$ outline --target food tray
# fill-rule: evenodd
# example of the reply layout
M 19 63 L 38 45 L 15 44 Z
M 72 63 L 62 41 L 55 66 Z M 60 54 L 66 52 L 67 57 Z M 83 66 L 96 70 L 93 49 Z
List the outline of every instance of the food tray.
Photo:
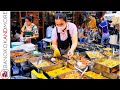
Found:
M 94 61 L 94 66 L 95 68 L 105 72 L 112 73 L 110 72 L 114 72 L 118 70 L 119 70 L 119 68 L 120 64 L 112 67 L 109 67 L 105 65 L 99 63 L 99 62 L 103 62 L 106 58 L 101 58 L 103 59 L 95 60 Z M 114 59 L 112 60 L 116 60 L 117 59 Z M 117 61 L 118 61 L 119 60 L 117 60 Z
M 43 71 L 48 71 L 53 70 L 57 68 L 62 67 L 64 64 L 64 59 L 63 62 L 57 63 L 54 62 L 54 63 L 51 61 L 47 59 L 46 61 L 50 63 L 51 63 L 51 65 L 42 67 L 39 67 L 39 68 L 34 65 L 34 63 L 36 63 L 39 59 L 39 57 L 34 58 L 30 59 L 29 60 L 29 61 L 35 68 L 45 70 Z M 45 60 L 45 59 L 44 58 L 44 60 Z M 61 60 L 61 59 L 60 58 L 60 60 Z
M 68 64 L 68 66 L 74 69 L 75 69 L 74 66 L 75 65 L 77 65 L 77 62 L 81 62 L 83 64 L 81 68 L 79 69 L 83 69 L 87 66 L 89 66 L 93 63 L 91 61 L 86 58 L 83 57 L 78 60 L 70 59 L 72 60 L 72 64 L 69 59 Z
M 81 73 L 76 70 L 72 70 L 72 71 L 62 74 L 57 76 L 58 79 L 65 79 L 65 76 L 72 73 L 78 73 L 79 74 L 79 78 L 66 78 L 69 79 L 80 79 L 80 77 Z M 84 74 L 81 79 L 87 79 L 87 78 Z
M 61 56 L 57 57 L 45 58 L 43 56 L 43 58 L 52 62 L 55 64 L 58 64 L 59 60 L 62 62 L 64 62 L 68 59 L 64 58 L 66 57 Z M 53 61 L 51 60 L 52 58 L 57 59 L 57 61 Z
M 81 52 L 86 51 L 90 51 L 94 50 L 94 47 L 90 46 L 92 47 L 88 46 L 77 46 L 77 48 L 80 52 L 83 51 Z
M 66 66 L 63 66 L 49 71 L 47 73 L 46 71 L 47 75 L 48 76 L 52 78 L 57 79 L 58 76 L 67 72 L 73 71 L 72 70 L 72 69 Z M 45 73 L 43 74 L 45 75 Z
M 15 60 L 24 58 L 27 59 L 20 62 L 24 62 L 28 60 L 25 56 L 20 56 L 22 57 L 18 57 L 11 59 L 14 63 L 21 63 L 19 62 L 15 62 Z
M 34 63 L 38 61 L 40 58 L 39 57 L 33 57 L 35 58 L 30 58 L 27 60 L 31 63 Z
M 95 46 L 97 46 L 101 48 L 103 48 L 103 46 L 98 44 L 95 44 Z
M 35 57 L 37 58 L 33 58 L 28 60 L 30 64 L 32 64 L 37 70 L 38 68 L 38 70 L 49 66 L 37 67 L 35 64 L 38 62 L 39 58 L 40 57 Z M 49 63 L 51 64 L 48 66 L 55 65 L 53 63 L 47 60 L 44 60 Z
M 96 79 L 88 75 L 84 74 L 85 77 L 86 75 L 87 79 Z M 98 79 L 108 79 L 108 78 L 103 76 L 103 78 L 95 78 Z M 96 74 L 98 74 L 98 73 L 91 71 L 92 72 Z M 102 75 L 101 74 L 101 76 L 102 76 Z
M 42 70 L 47 71 L 45 72 L 50 71 L 64 66 L 64 63 L 58 63 L 60 64 L 55 64 L 48 66 L 42 67 Z
M 74 67 L 75 66 L 69 63 L 67 63 L 67 66 L 72 69 L 75 70 L 77 69 Z
M 56 61 L 49 60 L 53 63 L 56 64 L 63 63 L 64 62 L 64 58 L 63 60 L 58 58 L 54 58 L 55 60 Z
M 100 74 L 100 73 L 104 76 L 110 79 L 119 79 L 120 76 L 115 73 L 109 73 L 99 70 L 95 68 L 93 68 L 92 71 L 93 71 Z
M 102 48 L 103 50 L 108 52 L 112 51 L 112 48 Z
M 50 54 L 46 55 L 48 54 L 43 54 L 43 58 L 45 59 L 49 59 L 53 57 L 53 54 Z
M 81 58 L 86 56 L 86 53 L 84 52 L 75 52 L 75 53 L 71 58 L 71 59 L 78 60 Z M 64 58 L 67 59 L 67 55 L 63 55 Z
M 21 51 L 19 50 L 20 51 L 16 50 L 16 51 L 13 51 L 10 53 L 10 58 L 16 58 L 16 57 L 24 56 L 27 55 L 28 53 L 25 52 L 25 51 L 23 51 L 22 50 Z M 19 55 L 14 55 L 14 54 L 19 54 Z M 19 53 L 20 53 L 20 54 Z
M 53 76 L 49 76 L 51 75 L 49 71 L 55 70 L 61 68 L 67 67 L 68 68 L 67 66 L 63 66 L 65 65 L 61 63 L 62 64 L 58 64 L 45 67 L 41 68 L 43 70 L 40 70 L 45 72 L 43 73 L 45 77 L 47 73 L 47 78 L 48 76 L 50 80 L 50 78 L 57 79 L 57 76 L 59 75 Z M 39 73 L 38 70 L 37 73 Z
M 103 58 L 104 56 L 104 55 L 97 51 L 98 52 L 94 51 L 96 52 L 90 51 L 86 51 L 87 56 L 92 60 L 93 59 Z M 92 55 L 94 56 L 91 56 Z
M 17 57 L 10 60 L 15 64 L 17 65 L 15 66 L 23 66 L 28 64 L 28 59 L 26 57 L 22 56 L 21 57 Z M 15 60 L 22 59 L 23 58 L 27 59 L 20 62 L 15 62 Z
M 54 70 L 55 69 L 63 66 L 65 61 L 65 58 L 61 57 L 57 57 L 54 59 L 58 59 L 56 60 L 59 61 L 60 60 L 62 62 L 56 62 L 56 61 L 54 62 L 50 60 L 52 58 L 50 58 L 47 60 L 53 63 L 54 64 L 47 67 L 43 67 L 42 69 L 46 71 Z
M 50 71 L 64 67 L 70 68 L 72 70 L 76 70 L 74 67 L 74 66 L 64 62 L 64 63 L 57 64 L 49 66 L 43 67 L 42 66 L 42 70 L 44 70 L 51 78 L 52 76 L 51 76 L 46 72 Z M 54 79 L 58 78 L 59 75 L 62 75 L 60 74 L 58 75 L 57 75 L 54 77 L 53 77 Z M 63 72 L 63 74 L 64 74 L 64 73 Z
M 107 51 L 104 51 L 102 54 L 108 57 L 114 57 L 119 56 L 117 53 L 114 53 L 114 56 L 113 56 L 112 52 L 108 51 L 110 52 Z

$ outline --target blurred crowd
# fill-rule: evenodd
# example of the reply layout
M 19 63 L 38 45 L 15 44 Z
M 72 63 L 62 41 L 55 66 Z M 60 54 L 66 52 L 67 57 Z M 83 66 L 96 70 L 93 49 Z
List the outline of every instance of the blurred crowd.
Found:
M 120 29 L 119 27 L 120 25 L 118 24 L 114 25 L 113 27 L 112 23 L 111 25 L 112 21 L 104 20 L 104 18 L 102 17 L 98 20 L 100 21 L 97 21 L 94 15 L 88 15 L 88 17 L 86 18 L 90 19 L 82 22 L 84 23 L 79 24 L 78 29 L 78 41 L 81 43 L 95 43 L 100 44 L 104 46 L 111 45 L 118 45 L 119 43 L 119 39 L 120 41 L 119 37 L 119 33 Z
M 120 40 L 119 38 L 120 30 L 120 25 L 118 24 L 114 25 L 113 27 L 112 23 L 111 25 L 112 21 L 108 21 L 104 20 L 104 18 L 102 17 L 98 19 L 96 19 L 96 17 L 94 15 L 90 14 L 86 16 L 82 15 L 80 21 L 80 22 L 77 28 L 78 28 L 78 42 L 83 43 L 95 43 L 100 44 L 104 46 L 111 45 L 118 45 Z M 20 37 L 21 31 L 20 24 L 18 22 L 14 21 L 12 22 L 11 23 L 11 42 L 15 42 L 20 41 Z M 51 24 L 47 27 L 46 32 L 46 38 L 51 38 L 52 36 L 52 30 L 54 27 L 54 23 L 49 23 Z M 32 17 L 32 21 L 33 21 L 34 17 L 33 16 L 29 16 Z M 34 22 L 30 22 L 32 23 Z

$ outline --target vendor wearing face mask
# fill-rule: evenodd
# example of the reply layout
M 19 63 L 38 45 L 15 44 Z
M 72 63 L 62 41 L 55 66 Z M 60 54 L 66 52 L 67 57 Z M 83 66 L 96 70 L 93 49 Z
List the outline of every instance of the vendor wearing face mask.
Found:
M 53 29 L 52 34 L 52 47 L 54 51 L 54 56 L 58 56 L 62 54 L 66 55 L 66 53 L 69 58 L 74 54 L 74 50 L 76 49 L 77 45 L 77 39 L 78 41 L 77 36 L 77 28 L 75 24 L 71 23 L 66 21 L 66 15 L 65 15 L 61 13 L 57 13 L 55 16 L 55 21 L 56 27 Z M 56 50 L 59 54 L 55 55 Z

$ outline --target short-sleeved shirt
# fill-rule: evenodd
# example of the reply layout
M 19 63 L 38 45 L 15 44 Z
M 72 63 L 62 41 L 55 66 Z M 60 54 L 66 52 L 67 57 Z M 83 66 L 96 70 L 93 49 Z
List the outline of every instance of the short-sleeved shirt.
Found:
M 96 19 L 94 17 L 89 23 L 88 21 L 88 26 L 91 28 L 97 28 L 96 23 Z
M 78 36 L 79 38 L 83 38 L 84 36 L 84 30 L 85 29 L 82 28 L 78 29 Z
M 47 26 L 46 33 L 46 37 L 47 37 L 51 38 L 52 36 L 52 32 L 53 28 L 49 26 L 48 28 Z
M 60 37 L 61 41 L 65 41 L 68 37 L 67 32 L 68 29 L 71 37 L 76 33 L 77 35 L 77 28 L 75 24 L 70 22 L 67 22 L 67 27 L 65 31 L 63 33 L 62 31 L 58 29 L 58 33 L 60 33 Z M 58 38 L 56 30 L 56 27 L 55 27 L 52 32 L 52 40 L 57 40 Z
M 23 31 L 33 31 L 34 36 L 35 35 L 39 34 L 38 29 L 36 25 L 32 23 L 31 26 L 27 26 L 25 23 L 24 26 L 22 28 Z
M 101 22 L 98 27 L 102 30 L 102 35 L 107 36 L 105 37 L 109 36 L 108 24 L 105 20 L 104 22 Z M 106 30 L 106 33 L 103 32 L 103 28 L 105 32 Z

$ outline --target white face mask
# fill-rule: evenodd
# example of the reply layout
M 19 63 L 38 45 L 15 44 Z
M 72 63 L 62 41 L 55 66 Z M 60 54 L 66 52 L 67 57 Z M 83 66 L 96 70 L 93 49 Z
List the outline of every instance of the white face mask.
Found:
M 57 26 L 58 29 L 62 31 L 63 30 L 67 27 L 65 25 L 63 26 Z

